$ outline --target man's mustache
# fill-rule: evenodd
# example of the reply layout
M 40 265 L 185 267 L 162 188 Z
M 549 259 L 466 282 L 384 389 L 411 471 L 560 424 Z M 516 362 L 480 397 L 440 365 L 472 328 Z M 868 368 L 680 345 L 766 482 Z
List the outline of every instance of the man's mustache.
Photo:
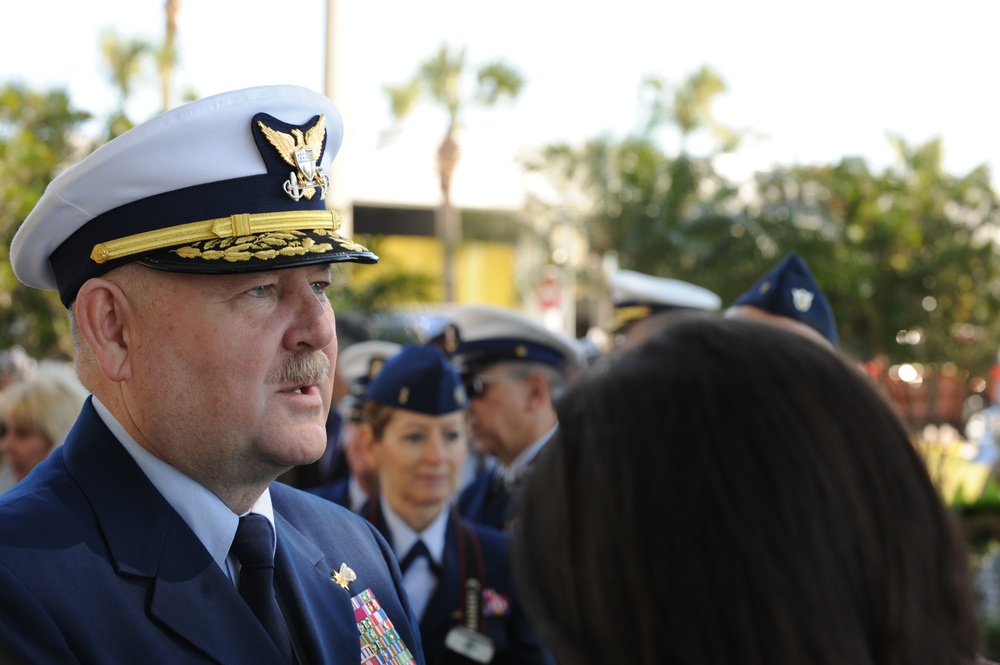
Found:
M 269 382 L 280 384 L 292 383 L 297 384 L 313 384 L 321 382 L 329 376 L 331 365 L 329 357 L 321 352 L 299 352 L 270 376 Z

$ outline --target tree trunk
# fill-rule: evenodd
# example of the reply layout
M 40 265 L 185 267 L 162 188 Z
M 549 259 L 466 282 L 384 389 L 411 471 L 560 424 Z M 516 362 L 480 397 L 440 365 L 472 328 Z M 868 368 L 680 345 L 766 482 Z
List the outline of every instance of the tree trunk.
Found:
M 442 239 L 444 247 L 444 266 L 443 275 L 444 299 L 448 304 L 455 301 L 455 256 L 457 248 L 461 241 L 461 228 L 460 213 L 453 205 L 451 199 L 451 181 L 459 156 L 459 147 L 453 136 L 453 131 L 450 127 L 438 149 L 438 166 L 442 196 L 442 201 L 436 212 L 436 233 Z

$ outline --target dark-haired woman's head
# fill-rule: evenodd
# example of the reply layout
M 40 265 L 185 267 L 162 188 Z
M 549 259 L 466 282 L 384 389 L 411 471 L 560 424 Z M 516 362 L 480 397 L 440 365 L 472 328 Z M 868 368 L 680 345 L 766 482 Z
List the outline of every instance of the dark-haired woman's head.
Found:
M 676 322 L 604 369 L 584 375 L 570 388 L 559 405 L 560 430 L 533 472 L 522 503 L 523 534 L 517 546 L 517 571 L 524 593 L 561 663 L 963 663 L 974 659 L 975 631 L 962 544 L 901 423 L 867 378 L 832 350 L 793 333 L 761 323 L 700 317 Z

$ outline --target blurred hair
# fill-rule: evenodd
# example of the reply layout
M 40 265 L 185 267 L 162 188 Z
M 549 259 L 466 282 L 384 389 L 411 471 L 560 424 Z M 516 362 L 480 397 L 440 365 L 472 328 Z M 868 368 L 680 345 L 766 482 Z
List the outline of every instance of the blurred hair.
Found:
M 515 547 L 515 569 L 526 604 L 562 665 L 609 662 L 711 664 L 971 663 L 977 640 L 964 546 L 901 422 L 865 376 L 833 351 L 799 335 L 763 323 L 700 317 L 678 320 L 601 370 L 583 373 L 558 404 L 560 431 L 537 461 L 519 505 L 523 532 Z
M 393 407 L 370 401 L 365 401 L 362 410 L 362 422 L 366 423 L 371 427 L 374 439 L 380 441 L 390 420 L 396 409 Z
M 42 434 L 54 446 L 60 444 L 74 424 L 88 393 L 68 366 L 42 363 L 32 377 L 13 383 L 5 389 L 0 397 L 0 422 L 9 427 L 18 427 L 34 433 Z

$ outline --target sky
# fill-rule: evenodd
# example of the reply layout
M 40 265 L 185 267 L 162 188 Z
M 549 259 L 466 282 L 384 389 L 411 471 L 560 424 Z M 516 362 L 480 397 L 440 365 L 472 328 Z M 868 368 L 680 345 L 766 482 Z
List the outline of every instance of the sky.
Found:
M 879 170 L 895 160 L 887 137 L 891 132 L 914 144 L 941 137 L 946 170 L 959 176 L 984 163 L 994 168 L 1000 137 L 996 26 L 1000 23 L 1000 4 L 992 1 L 846 0 L 834 4 L 785 0 L 621 0 L 589 3 L 564 0 L 509 0 L 503 4 L 467 0 L 334 0 L 335 86 L 330 92 L 345 118 L 345 143 L 337 160 L 342 186 L 352 199 L 433 205 L 439 196 L 434 166 L 435 148 L 444 131 L 444 112 L 424 105 L 400 126 L 392 124 L 383 85 L 405 81 L 442 43 L 465 48 L 471 66 L 501 59 L 520 70 L 528 82 L 516 102 L 466 114 L 461 140 L 462 156 L 454 182 L 454 198 L 460 206 L 517 206 L 533 181 L 522 174 L 517 159 L 544 144 L 561 141 L 578 144 L 600 135 L 624 136 L 638 124 L 638 92 L 642 78 L 654 74 L 674 83 L 707 64 L 728 84 L 713 108 L 722 123 L 753 132 L 743 148 L 717 165 L 737 181 L 774 165 L 833 163 L 846 156 L 861 156 Z M 174 85 L 202 96 L 253 85 L 288 83 L 324 90 L 327 0 L 181 0 L 178 37 L 181 60 Z M 32 2 L 8 2 L 3 9 L 4 36 L 0 41 L 0 83 L 19 81 L 37 88 L 66 87 L 75 106 L 103 117 L 112 111 L 117 101 L 99 51 L 102 31 L 159 42 L 164 34 L 164 0 L 57 0 L 39 17 Z M 148 71 L 128 112 L 133 119 L 149 118 L 159 107 L 155 73 Z

